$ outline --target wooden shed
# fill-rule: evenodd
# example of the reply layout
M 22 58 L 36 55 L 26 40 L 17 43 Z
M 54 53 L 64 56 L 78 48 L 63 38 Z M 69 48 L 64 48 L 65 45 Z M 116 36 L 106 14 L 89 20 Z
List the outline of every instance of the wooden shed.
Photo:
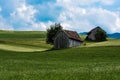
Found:
M 54 48 L 57 49 L 64 48 L 73 47 L 81 45 L 82 41 L 80 37 L 79 36 L 76 31 L 62 30 L 58 32 L 54 39 Z
M 100 27 L 98 25 L 97 27 L 88 32 L 86 39 L 86 40 L 93 41 L 105 41 L 107 36 L 106 32 Z M 97 35 L 99 32 L 99 36 Z

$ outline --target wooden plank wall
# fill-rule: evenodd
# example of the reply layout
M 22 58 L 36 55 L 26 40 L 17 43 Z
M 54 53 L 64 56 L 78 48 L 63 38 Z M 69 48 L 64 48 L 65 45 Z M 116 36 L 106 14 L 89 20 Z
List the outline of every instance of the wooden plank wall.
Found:
M 54 41 L 54 48 L 57 49 L 61 48 L 65 48 L 69 47 L 69 39 L 67 35 L 62 31 L 56 36 L 56 37 Z
M 70 42 L 69 47 L 73 47 L 81 45 L 80 44 L 80 42 L 72 39 L 69 39 L 69 44 Z

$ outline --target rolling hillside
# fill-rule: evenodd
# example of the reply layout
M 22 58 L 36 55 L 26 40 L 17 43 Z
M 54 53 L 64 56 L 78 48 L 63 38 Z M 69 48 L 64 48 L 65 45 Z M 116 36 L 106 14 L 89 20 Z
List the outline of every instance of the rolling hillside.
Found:
M 46 39 L 46 32 L 40 31 L 0 31 L 0 49 L 6 50 L 17 51 L 29 52 L 30 50 L 30 52 L 33 51 L 41 51 L 46 50 L 52 47 L 51 45 L 47 45 L 45 41 Z
M 52 46 L 45 43 L 46 32 L 45 34 L 45 32 L 27 31 L 14 31 L 1 31 L 0 34 L 0 80 L 120 80 L 120 53 L 119 55 L 120 49 L 120 39 L 108 39 L 108 41 L 102 42 L 96 43 L 98 42 L 86 42 L 86 45 L 83 45 L 79 47 L 70 48 L 66 49 L 58 50 L 49 50 L 53 47 Z M 84 38 L 84 36 L 81 37 Z
M 14 51 L 27 52 L 40 51 L 44 51 L 49 49 L 52 48 L 52 45 L 50 45 L 46 44 L 45 39 L 46 41 L 46 32 L 42 31 L 0 31 L 0 49 Z M 104 46 L 120 46 L 120 39 L 108 39 L 108 41 L 102 42 L 84 42 L 87 44 L 84 46 L 83 44 L 82 47 L 88 47 Z M 86 36 L 84 35 L 80 35 L 82 39 L 83 40 L 84 40 Z
M 0 31 L 0 38 L 24 38 L 22 39 L 27 38 L 45 38 L 46 36 L 46 32 L 42 31 Z
M 35 51 L 42 51 L 47 50 L 53 47 L 51 46 L 53 45 L 50 45 L 46 44 L 45 39 L 46 41 L 46 32 L 42 31 L 0 31 L 0 49 L 14 51 L 15 51 L 30 52 L 28 51 L 32 52 Z M 84 47 L 88 47 L 103 46 L 120 46 L 120 39 L 108 39 L 108 41 L 102 42 L 84 42 L 87 44 L 84 46 L 85 45 L 81 45 Z M 80 35 L 82 39 L 83 40 L 84 40 L 86 36 L 84 35 Z
M 108 39 L 107 41 L 101 42 L 86 42 L 86 46 L 84 47 L 95 47 L 102 46 L 100 47 L 105 46 L 109 46 L 107 47 L 112 46 L 120 46 L 120 39 Z

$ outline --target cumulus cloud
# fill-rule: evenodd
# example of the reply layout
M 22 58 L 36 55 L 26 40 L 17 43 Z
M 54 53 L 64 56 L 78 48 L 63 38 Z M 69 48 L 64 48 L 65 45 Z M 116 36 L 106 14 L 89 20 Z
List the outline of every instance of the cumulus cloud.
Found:
M 120 30 L 120 22 L 119 22 L 120 20 L 119 13 L 105 9 L 104 9 L 101 7 L 97 8 L 93 7 L 79 7 L 78 5 L 74 5 L 76 2 L 76 4 L 79 4 L 79 2 L 81 6 L 81 3 L 77 0 L 74 1 L 77 1 L 72 3 L 72 1 L 73 0 L 63 0 L 60 5 L 64 7 L 64 9 L 59 16 L 58 20 L 63 24 L 61 25 L 65 25 L 65 27 L 63 28 L 68 29 L 77 30 L 79 32 L 87 31 L 97 26 L 100 26 L 108 32 L 119 32 Z M 108 0 L 110 1 L 106 0 L 107 1 L 100 0 L 102 1 L 98 0 L 92 0 L 91 3 L 92 4 L 96 2 L 100 2 L 105 5 L 106 3 L 106 5 L 110 5 L 114 3 L 114 0 Z M 86 4 L 90 2 L 88 0 L 88 2 L 84 0 L 83 3 L 87 3 L 83 5 L 88 5 Z M 58 2 L 61 0 L 57 0 Z M 74 4 L 72 5 L 70 4 L 72 4 Z
M 12 13 L 11 12 L 11 17 L 15 18 L 13 19 L 20 19 L 27 22 L 31 22 L 32 19 L 34 19 L 34 15 L 36 12 L 36 10 L 32 7 L 34 6 L 27 6 L 25 3 L 23 4 L 24 3 L 20 4 L 18 8 Z M 18 18 L 16 18 L 16 17 L 17 17 Z
M 15 30 L 41 30 L 42 31 L 43 30 L 44 31 L 52 24 L 54 23 L 51 21 L 43 22 L 45 21 L 37 21 L 37 19 L 41 16 L 37 15 L 39 16 L 35 16 L 38 14 L 41 14 L 41 13 L 39 10 L 41 7 L 40 5 L 39 8 L 37 8 L 38 6 L 37 7 L 32 5 L 30 5 L 25 2 L 22 2 L 18 4 L 20 6 L 16 7 L 16 8 L 11 14 L 10 18 L 13 20 L 11 22 L 15 27 L 16 25 Z M 45 16 L 46 15 L 42 14 L 42 16 L 45 17 Z M 43 9 L 46 7 L 42 6 L 42 8 Z M 45 13 L 43 10 L 40 10 L 44 12 L 42 13 Z
M 19 3 L 19 6 L 15 9 L 16 10 L 12 12 L 10 18 L 12 19 L 11 23 L 14 24 L 18 24 L 15 26 L 19 26 L 18 29 L 22 27 L 24 27 L 31 28 L 29 27 L 33 24 L 34 20 L 34 16 L 36 12 L 36 10 L 32 7 L 34 6 L 29 6 L 25 3 Z
M 45 21 L 41 22 L 43 21 L 36 21 L 36 17 L 40 17 L 35 15 L 37 14 L 39 10 L 36 10 L 38 9 L 33 6 L 34 5 L 27 4 L 25 0 L 15 0 L 17 1 L 11 0 L 8 1 L 6 0 L 2 1 L 0 1 L 0 4 L 4 3 L 1 8 L 0 6 L 0 29 L 5 30 L 43 30 L 45 31 L 49 25 L 50 27 L 50 25 L 54 23 L 51 21 L 43 22 Z M 5 9 L 7 9 L 7 11 L 6 13 Z M 2 11 L 2 7 L 4 10 Z M 7 7 L 8 5 L 8 9 Z M 2 12 L 1 14 L 1 10 Z M 9 16 L 6 16 L 7 15 Z
M 97 24 L 103 26 L 104 29 L 105 27 L 107 31 L 112 32 L 119 32 L 120 30 L 120 25 L 119 27 L 120 23 L 119 21 L 120 19 L 119 14 L 118 14 L 115 12 L 110 11 L 105 9 L 99 8 L 100 9 L 97 8 L 93 8 L 95 9 L 91 9 L 89 16 L 93 16 L 93 18 L 90 18 L 95 20 L 91 20 L 93 21 Z M 96 19 L 94 19 L 95 17 Z
M 115 3 L 115 0 L 100 0 L 101 4 L 107 5 L 111 5 Z
M 114 4 L 115 0 L 57 0 L 57 3 L 64 4 L 66 4 L 63 6 L 70 5 L 81 6 L 79 5 L 83 6 L 94 5 L 92 4 L 100 3 L 102 5 L 110 5 Z
M 13 28 L 11 24 L 7 24 L 9 23 L 1 16 L 0 17 L 0 29 L 3 30 L 13 30 Z
M 61 23 L 65 30 L 66 29 L 75 30 L 79 32 L 89 31 L 91 29 L 97 26 L 100 26 L 109 32 L 119 32 L 120 30 L 120 17 L 119 6 L 117 9 L 116 7 L 114 11 L 106 9 L 105 10 L 105 6 L 114 6 L 116 1 L 114 0 L 54 0 L 50 1 L 38 0 L 37 1 L 33 0 L 28 1 L 26 0 L 1 0 L 0 3 L 0 26 L 4 26 L 2 27 L 0 27 L 0 29 L 6 29 L 23 30 L 45 30 L 52 24 L 56 22 L 57 22 Z M 6 4 L 1 4 L 1 3 L 5 3 Z

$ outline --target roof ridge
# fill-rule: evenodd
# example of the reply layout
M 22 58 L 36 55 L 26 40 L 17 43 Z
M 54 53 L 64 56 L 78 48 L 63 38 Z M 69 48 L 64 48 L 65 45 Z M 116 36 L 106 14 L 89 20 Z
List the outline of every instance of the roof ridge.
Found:
M 80 41 L 82 41 L 80 37 L 76 31 L 67 30 L 63 30 L 68 36 L 69 38 L 74 39 Z
M 66 31 L 75 32 L 77 31 L 67 30 L 63 29 Z

